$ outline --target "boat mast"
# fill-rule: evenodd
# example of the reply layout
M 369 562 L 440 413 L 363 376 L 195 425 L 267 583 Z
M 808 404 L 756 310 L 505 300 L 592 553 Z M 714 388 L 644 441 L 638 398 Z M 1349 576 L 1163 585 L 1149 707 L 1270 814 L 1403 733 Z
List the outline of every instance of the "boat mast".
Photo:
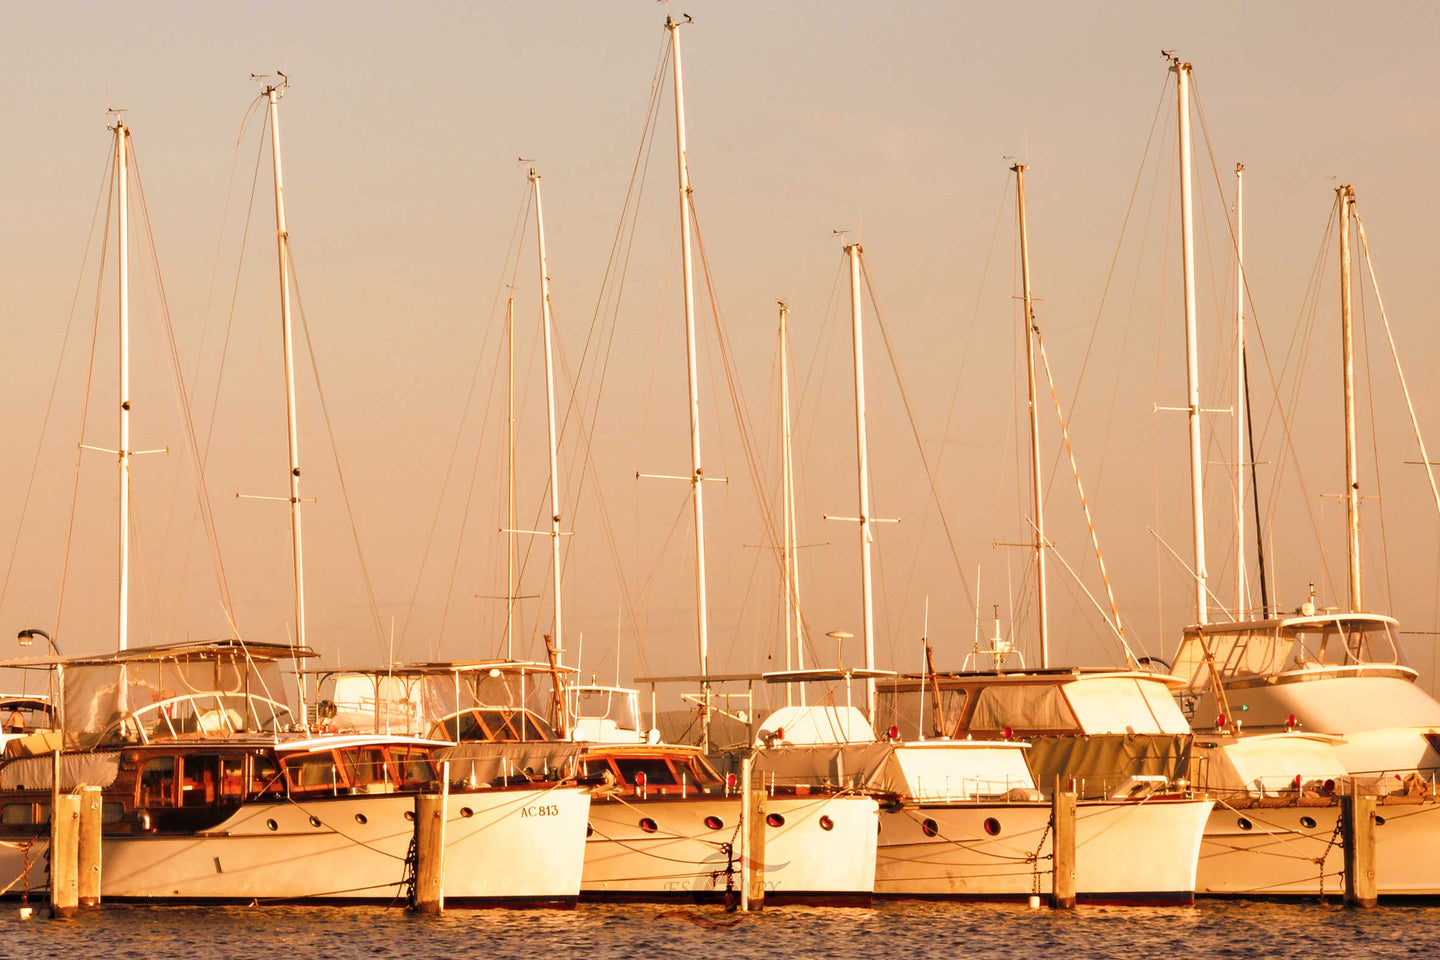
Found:
M 287 429 L 289 468 L 289 490 L 294 588 L 295 646 L 304 649 L 307 645 L 305 618 L 299 453 L 294 372 L 293 335 L 290 296 L 290 274 L 287 225 L 284 200 L 278 106 L 284 83 L 266 85 L 264 94 L 267 99 L 271 133 L 281 313 L 286 387 Z M 306 699 L 306 686 L 302 673 L 300 681 L 302 708 Z
M 119 315 L 119 437 L 118 452 L 119 490 L 119 516 L 118 625 L 117 646 L 122 652 L 128 648 L 129 590 L 129 540 L 130 474 L 130 408 L 128 233 L 128 129 L 117 116 L 115 127 L 115 164 L 118 193 Z
M 1191 482 L 1192 520 L 1196 616 L 1197 623 L 1204 626 L 1208 621 L 1207 580 L 1204 521 L 1202 448 L 1201 444 L 1198 351 L 1194 268 L 1190 117 L 1189 112 L 1189 81 L 1192 65 L 1172 56 L 1172 69 L 1177 76 L 1184 304 L 1186 328 L 1187 380 L 1187 409 Z
M 554 603 L 554 657 L 558 658 L 564 651 L 563 634 L 560 544 L 560 509 L 555 400 L 551 314 L 548 269 L 541 198 L 540 177 L 533 166 L 528 173 L 533 186 L 537 218 L 537 236 L 541 290 L 543 335 L 547 392 L 551 519 L 549 535 L 551 539 Z
M 1351 185 L 1337 187 L 1340 210 L 1340 284 L 1343 351 L 1343 386 L 1344 400 L 1347 548 L 1349 610 L 1357 612 L 1363 610 L 1360 564 L 1359 497 L 1358 461 L 1355 413 L 1353 332 L 1351 302 L 1351 269 L 1350 224 L 1355 197 Z
M 784 544 L 782 548 L 785 598 L 786 671 L 796 668 L 804 670 L 803 627 L 799 605 L 798 546 L 790 400 L 789 392 L 788 307 L 784 301 L 779 301 L 780 374 L 781 379 L 782 489 Z M 793 704 L 792 685 L 786 684 L 786 706 Z M 805 700 L 805 689 L 801 684 L 800 691 L 802 706 Z
M 860 541 L 865 668 L 872 672 L 875 667 L 871 554 L 872 535 L 870 515 L 867 438 L 865 403 L 860 274 L 861 245 L 856 243 L 846 245 L 845 252 L 849 258 L 856 421 Z M 873 720 L 875 713 L 876 686 L 874 676 L 867 676 L 865 683 L 868 715 Z
M 709 740 L 711 689 L 708 665 L 708 636 L 707 589 L 704 540 L 703 475 L 700 442 L 700 414 L 695 322 L 690 212 L 691 189 L 688 171 L 680 34 L 680 23 L 667 16 L 666 27 L 670 34 L 673 63 L 673 84 L 675 109 L 681 246 L 683 266 L 683 299 L 685 312 L 690 436 L 692 468 L 690 479 L 694 527 L 698 649 L 702 689 L 702 746 L 708 749 Z
M 1235 169 L 1236 187 L 1236 271 L 1235 391 L 1234 439 L 1235 461 L 1235 610 L 1237 619 L 1243 619 L 1247 608 L 1247 587 L 1245 533 L 1246 524 L 1245 507 L 1246 435 L 1247 399 L 1246 395 L 1245 336 L 1244 298 L 1245 294 L 1243 231 L 1243 163 L 1237 163 Z
M 1040 668 L 1049 668 L 1049 648 L 1046 568 L 1040 438 L 1035 352 L 1035 341 L 1038 335 L 1034 319 L 1028 246 L 1028 235 L 1024 185 L 1024 176 L 1028 164 L 1016 163 L 1011 168 L 1016 175 L 1026 350 L 1030 444 L 1033 523 L 1034 527 L 1034 555 L 1036 570 L 1038 631 L 1040 650 Z
M 507 478 L 507 524 L 506 528 L 507 554 L 506 631 L 506 658 L 514 660 L 513 639 L 515 596 L 514 572 L 516 561 L 515 458 L 516 451 L 514 333 L 514 291 L 507 299 L 507 328 L 509 360 L 507 385 L 508 389 L 507 410 L 508 439 Z

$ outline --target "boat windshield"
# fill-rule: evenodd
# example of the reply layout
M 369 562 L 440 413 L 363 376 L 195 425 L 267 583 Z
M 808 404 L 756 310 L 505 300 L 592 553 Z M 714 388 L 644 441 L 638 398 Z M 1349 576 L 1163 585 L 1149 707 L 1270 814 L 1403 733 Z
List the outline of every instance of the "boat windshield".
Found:
M 1194 628 L 1188 630 L 1176 659 L 1175 674 L 1188 678 L 1192 690 L 1210 683 L 1205 651 L 1207 645 L 1222 681 L 1274 675 L 1292 671 L 1318 670 L 1348 667 L 1406 665 L 1394 635 L 1394 623 L 1386 619 L 1339 616 L 1298 618 L 1287 621 L 1239 625 L 1229 630 L 1211 627 L 1204 630 L 1204 644 Z
M 438 722 L 430 733 L 430 739 L 457 742 L 523 742 L 550 741 L 557 738 L 547 722 L 530 711 L 516 708 L 475 708 L 454 714 Z

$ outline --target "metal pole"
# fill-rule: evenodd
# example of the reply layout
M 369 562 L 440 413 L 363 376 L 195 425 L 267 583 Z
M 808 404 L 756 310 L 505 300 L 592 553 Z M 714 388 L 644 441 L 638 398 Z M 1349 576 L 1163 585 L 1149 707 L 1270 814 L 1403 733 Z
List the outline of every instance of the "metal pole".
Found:
M 871 541 L 867 440 L 860 273 L 861 246 L 857 243 L 845 246 L 850 268 L 853 357 L 855 396 L 860 538 L 864 651 L 866 670 L 873 671 L 875 667 L 875 656 L 873 630 L 873 603 L 871 557 Z M 874 718 L 876 690 L 874 677 L 865 679 L 868 716 Z
M 1235 168 L 1236 184 L 1236 282 L 1235 381 L 1235 412 L 1234 417 L 1235 461 L 1235 612 L 1237 619 L 1244 619 L 1248 607 L 1245 535 L 1246 524 L 1245 505 L 1246 438 L 1246 408 L 1245 327 L 1244 304 L 1245 290 L 1243 232 L 1243 163 L 1237 163 Z
M 507 551 L 506 638 L 506 659 L 514 659 L 513 640 L 515 593 L 514 573 L 516 562 L 515 538 L 516 534 L 515 467 L 516 443 L 514 361 L 514 295 L 507 299 L 507 321 L 509 356 L 507 421 L 508 425 L 507 496 L 507 525 L 506 529 Z
M 537 235 L 541 289 L 543 332 L 546 376 L 549 452 L 552 560 L 554 603 L 554 644 L 557 658 L 564 652 L 561 581 L 560 532 L 561 513 L 560 508 L 555 399 L 551 316 L 548 269 L 541 198 L 540 177 L 532 166 L 529 176 L 534 188 L 537 219 Z
M 1353 187 L 1347 185 L 1337 188 L 1340 204 L 1340 286 L 1343 350 L 1347 547 L 1349 610 L 1363 611 L 1361 574 L 1358 460 L 1355 413 L 1353 332 L 1351 304 L 1351 269 L 1350 224 L 1354 199 Z
M 1189 81 L 1192 65 L 1174 58 L 1171 66 L 1177 77 L 1181 196 L 1182 244 L 1186 336 L 1189 442 L 1196 615 L 1197 623 L 1202 625 L 1208 622 L 1207 580 L 1208 574 L 1206 563 L 1203 492 L 1203 468 L 1200 421 L 1199 370 L 1194 267 L 1191 155 L 1191 137 L 1189 111 Z
M 795 628 L 796 600 L 794 589 L 794 561 L 792 532 L 794 520 L 793 485 L 791 453 L 791 429 L 789 399 L 787 333 L 788 306 L 782 301 L 779 305 L 779 336 L 781 401 L 783 538 L 782 556 L 783 560 L 785 636 L 785 667 L 787 672 L 793 669 L 794 658 L 793 651 L 798 644 Z M 793 685 L 787 683 L 785 690 L 787 707 L 793 704 Z
M 296 407 L 287 225 L 284 200 L 278 108 L 280 88 L 269 84 L 264 90 L 267 98 L 271 131 L 281 312 L 286 386 L 287 430 L 289 465 L 289 491 L 295 607 L 295 647 L 307 647 L 304 598 L 303 558 L 297 416 Z M 302 713 L 308 726 L 306 681 L 302 672 L 299 682 Z
M 128 128 L 117 118 L 115 127 L 116 173 L 118 196 L 119 310 L 119 433 L 118 456 L 119 484 L 118 569 L 118 627 L 117 646 L 122 652 L 128 648 L 129 536 L 130 476 L 130 406 L 128 234 Z
M 1027 378 L 1032 478 L 1032 507 L 1034 519 L 1034 547 L 1037 581 L 1037 608 L 1041 669 L 1049 668 L 1048 617 L 1044 525 L 1044 506 L 1040 459 L 1041 455 L 1036 371 L 1035 366 L 1035 343 L 1038 333 L 1034 319 L 1028 246 L 1028 231 L 1024 187 L 1024 175 L 1028 165 L 1017 162 L 1012 168 L 1016 175 L 1026 346 Z
M 696 565 L 697 633 L 703 702 L 702 746 L 708 749 L 709 740 L 711 685 L 709 681 L 707 591 L 704 539 L 703 474 L 700 443 L 700 411 L 694 306 L 693 268 L 691 244 L 690 202 L 691 188 L 688 171 L 684 108 L 683 83 L 679 22 L 667 16 L 666 27 L 670 32 L 673 58 L 673 74 L 677 153 L 684 302 L 686 326 L 687 366 L 692 468 L 691 479 Z

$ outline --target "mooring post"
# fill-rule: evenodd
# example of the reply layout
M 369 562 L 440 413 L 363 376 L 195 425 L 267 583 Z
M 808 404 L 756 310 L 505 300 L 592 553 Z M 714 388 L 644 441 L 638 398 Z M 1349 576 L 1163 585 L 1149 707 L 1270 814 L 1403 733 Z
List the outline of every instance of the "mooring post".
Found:
M 1076 901 L 1075 877 L 1076 795 L 1072 789 L 1061 789 L 1061 778 L 1056 777 L 1054 790 L 1052 796 L 1053 862 L 1051 906 L 1056 909 L 1073 909 Z
M 748 770 L 754 758 L 747 758 L 746 794 L 747 800 L 745 860 L 743 874 L 748 910 L 763 910 L 765 895 L 765 870 L 767 815 L 767 799 L 763 784 L 763 773 L 758 788 Z
M 443 874 L 445 797 L 438 793 L 421 793 L 415 797 L 416 874 L 414 912 L 425 915 L 441 915 L 444 907 Z
M 74 917 L 78 910 L 77 866 L 79 842 L 80 797 L 74 794 L 63 793 L 52 797 L 51 831 L 49 851 L 50 869 L 50 903 L 52 918 L 63 919 Z
M 98 906 L 101 901 L 102 848 L 101 841 L 103 802 L 101 786 L 86 786 L 81 788 L 79 808 L 77 878 L 79 907 L 90 908 Z
M 1345 905 L 1353 907 L 1376 907 L 1378 900 L 1375 848 L 1376 813 L 1376 797 L 1357 795 L 1353 792 L 1342 797 L 1342 831 L 1344 850 Z

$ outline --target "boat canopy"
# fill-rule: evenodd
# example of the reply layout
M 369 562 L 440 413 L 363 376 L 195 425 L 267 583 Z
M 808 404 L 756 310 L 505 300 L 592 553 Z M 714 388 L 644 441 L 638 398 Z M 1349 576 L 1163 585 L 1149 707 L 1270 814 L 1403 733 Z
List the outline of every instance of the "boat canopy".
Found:
M 1340 668 L 1377 666 L 1414 672 L 1406 664 L 1396 637 L 1399 622 L 1385 615 L 1360 613 L 1335 613 L 1226 624 L 1195 625 L 1187 628 L 1174 662 L 1174 674 L 1187 681 L 1191 690 L 1203 689 L 1211 683 L 1208 661 L 1212 656 L 1221 682 L 1278 676 L 1295 671 L 1324 672 Z
M 83 656 L 57 661 L 62 683 L 61 728 L 65 748 L 81 749 L 186 736 L 231 736 L 244 733 L 275 733 L 294 724 L 281 671 L 281 660 L 313 655 L 307 650 L 284 645 L 221 640 L 135 648 L 105 657 Z

